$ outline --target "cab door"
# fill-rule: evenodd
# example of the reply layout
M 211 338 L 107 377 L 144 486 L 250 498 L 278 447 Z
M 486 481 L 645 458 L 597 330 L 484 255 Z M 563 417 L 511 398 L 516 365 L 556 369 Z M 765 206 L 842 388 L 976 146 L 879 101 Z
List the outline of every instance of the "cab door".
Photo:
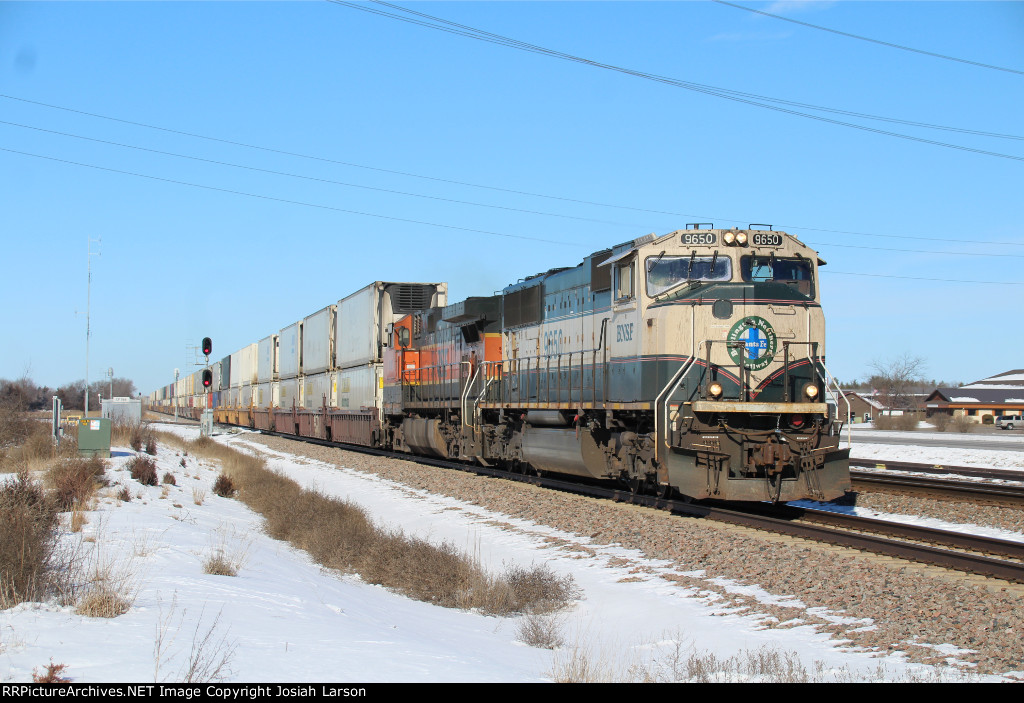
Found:
M 641 287 L 640 270 L 637 254 L 615 261 L 612 265 L 612 312 L 608 328 L 609 357 L 608 362 L 608 402 L 633 402 L 641 400 L 641 381 L 640 353 L 641 349 L 640 304 Z

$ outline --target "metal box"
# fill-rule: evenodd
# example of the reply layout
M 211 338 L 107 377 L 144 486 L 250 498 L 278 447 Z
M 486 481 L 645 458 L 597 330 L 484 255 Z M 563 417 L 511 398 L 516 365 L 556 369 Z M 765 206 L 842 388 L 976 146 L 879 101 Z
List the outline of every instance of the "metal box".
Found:
M 382 394 L 382 363 L 341 370 L 336 373 L 336 389 L 335 393 L 336 405 L 339 409 L 355 411 L 365 407 L 374 407 L 379 408 Z
M 278 408 L 289 410 L 293 407 L 302 407 L 302 400 L 301 393 L 302 387 L 298 378 L 292 378 L 290 379 L 284 379 L 278 382 Z
M 278 334 L 273 334 L 261 340 L 258 344 L 257 379 L 257 383 L 264 383 L 277 380 L 278 376 Z
M 278 363 L 279 379 L 283 380 L 297 377 L 302 371 L 302 322 L 300 321 L 280 330 L 278 345 Z
M 132 424 L 141 424 L 142 418 L 142 401 L 139 399 L 134 399 L 127 397 L 117 397 L 110 399 L 105 399 L 101 400 L 102 410 L 101 414 L 103 418 L 109 419 L 113 422 Z
M 335 352 L 335 318 L 337 306 L 331 305 L 305 318 L 302 323 L 302 373 L 308 377 L 312 375 L 331 370 L 334 364 Z
M 238 387 L 256 382 L 257 367 L 256 363 L 257 359 L 257 344 L 253 343 L 239 350 L 231 355 L 230 370 L 231 387 Z
M 83 418 L 79 421 L 78 434 L 78 451 L 80 456 L 98 456 L 104 458 L 110 458 L 111 434 L 111 420 L 107 418 Z
M 447 298 L 447 283 L 402 283 L 377 281 L 338 302 L 335 327 L 335 368 L 340 369 L 380 362 L 385 341 L 387 326 L 408 313 L 425 308 L 445 305 Z
M 318 374 L 303 376 L 302 406 L 307 409 L 317 410 L 325 405 L 329 408 L 335 406 L 334 394 L 335 388 L 335 374 L 330 371 Z

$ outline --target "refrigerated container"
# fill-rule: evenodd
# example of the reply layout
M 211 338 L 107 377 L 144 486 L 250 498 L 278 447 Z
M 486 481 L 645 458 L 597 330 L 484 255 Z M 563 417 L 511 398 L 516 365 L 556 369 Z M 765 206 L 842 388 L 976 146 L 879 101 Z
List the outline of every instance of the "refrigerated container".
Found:
M 301 354 L 302 374 L 308 377 L 313 375 L 332 370 L 334 365 L 336 325 L 335 321 L 337 305 L 330 305 L 303 319 L 302 324 Z
M 256 367 L 258 345 L 253 343 L 231 354 L 230 382 L 232 387 L 240 387 L 243 385 L 250 385 L 256 382 L 257 366 Z
M 302 372 L 302 320 L 280 330 L 278 342 L 278 364 L 279 380 L 295 378 Z
M 381 362 L 388 326 L 408 313 L 430 307 L 446 306 L 447 296 L 447 283 L 402 283 L 377 281 L 339 301 L 337 307 L 335 326 L 335 369 L 342 369 Z
M 277 380 L 278 376 L 278 334 L 273 334 L 261 340 L 258 344 L 257 383 L 265 383 Z

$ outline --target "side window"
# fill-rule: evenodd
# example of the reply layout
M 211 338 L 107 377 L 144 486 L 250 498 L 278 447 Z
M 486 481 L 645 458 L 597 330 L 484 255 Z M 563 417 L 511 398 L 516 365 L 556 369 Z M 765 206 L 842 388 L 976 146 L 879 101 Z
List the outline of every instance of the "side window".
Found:
M 634 284 L 635 286 L 635 260 L 628 263 L 617 264 L 614 271 L 615 279 L 614 283 L 615 299 L 617 301 L 629 300 L 635 298 Z

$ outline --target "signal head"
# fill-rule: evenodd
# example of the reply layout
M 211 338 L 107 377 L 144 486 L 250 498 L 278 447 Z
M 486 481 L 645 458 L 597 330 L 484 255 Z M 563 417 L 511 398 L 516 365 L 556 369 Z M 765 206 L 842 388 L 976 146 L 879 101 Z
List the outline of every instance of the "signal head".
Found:
M 212 340 L 208 337 L 204 337 L 202 341 L 202 351 L 204 355 L 209 356 L 212 352 Z
M 212 386 L 212 382 L 213 378 L 212 375 L 212 371 L 208 369 L 204 369 L 202 373 L 202 384 L 204 388 L 208 388 Z

